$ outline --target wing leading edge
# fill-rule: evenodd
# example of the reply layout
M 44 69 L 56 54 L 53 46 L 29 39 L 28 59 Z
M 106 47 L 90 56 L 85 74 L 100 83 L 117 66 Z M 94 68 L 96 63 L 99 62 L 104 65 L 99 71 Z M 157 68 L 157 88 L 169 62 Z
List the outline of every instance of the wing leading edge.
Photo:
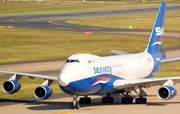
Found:
M 0 73 L 9 74 L 21 76 L 26 76 L 30 78 L 40 78 L 53 81 L 57 81 L 59 79 L 57 77 L 46 75 L 33 74 L 27 73 L 14 72 L 6 71 L 0 71 Z

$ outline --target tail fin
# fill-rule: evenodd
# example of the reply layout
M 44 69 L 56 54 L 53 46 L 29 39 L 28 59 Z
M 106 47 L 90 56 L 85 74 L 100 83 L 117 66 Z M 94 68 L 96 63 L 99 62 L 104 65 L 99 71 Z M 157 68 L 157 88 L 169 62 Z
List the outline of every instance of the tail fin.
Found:
M 161 2 L 156 18 L 153 29 L 152 28 L 151 36 L 150 36 L 148 44 L 146 49 L 145 52 L 152 53 L 156 52 L 161 51 L 163 38 L 164 26 L 165 11 L 166 9 L 166 2 Z

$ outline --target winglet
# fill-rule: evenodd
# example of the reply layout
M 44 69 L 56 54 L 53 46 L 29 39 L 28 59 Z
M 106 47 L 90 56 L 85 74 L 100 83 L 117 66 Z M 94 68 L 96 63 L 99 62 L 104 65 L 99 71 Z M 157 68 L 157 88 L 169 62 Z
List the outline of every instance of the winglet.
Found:
M 148 44 L 146 49 L 145 52 L 152 53 L 161 51 L 163 38 L 164 26 L 165 11 L 166 9 L 166 2 L 161 2 L 156 18 L 153 29 L 152 28 L 151 36 L 150 36 Z

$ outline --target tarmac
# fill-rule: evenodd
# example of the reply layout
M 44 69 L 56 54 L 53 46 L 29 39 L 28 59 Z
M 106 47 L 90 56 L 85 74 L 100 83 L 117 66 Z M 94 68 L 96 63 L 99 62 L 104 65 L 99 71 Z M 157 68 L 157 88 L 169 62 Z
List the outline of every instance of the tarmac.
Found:
M 13 101 L 14 102 L 9 101 L 9 104 L 4 106 L 0 105 L 0 108 L 1 114 L 13 114 L 11 113 L 18 114 L 101 114 L 120 114 L 118 113 L 125 114 L 123 113 L 130 114 L 179 114 L 180 112 L 180 108 L 179 110 L 180 104 L 180 98 L 179 93 L 177 96 L 170 100 L 165 101 L 158 98 L 156 94 L 159 87 L 156 87 L 158 86 L 147 89 L 145 89 L 146 93 L 150 96 L 147 97 L 148 101 L 147 104 L 122 104 L 121 105 L 120 100 L 116 100 L 115 103 L 111 104 L 102 104 L 101 101 L 102 96 L 92 96 L 92 103 L 87 105 L 88 104 L 83 104 L 79 110 L 75 109 L 75 110 L 70 109 L 70 105 L 73 99 L 65 95 L 65 97 L 58 98 L 54 98 L 49 100 L 41 101 L 36 100 L 36 101 L 27 100 L 23 100 Z M 175 88 L 180 88 L 180 84 L 176 84 Z M 132 95 L 136 95 L 133 92 Z M 4 102 L 5 105 L 8 102 Z M 0 102 L 0 103 L 4 103 L 2 102 Z

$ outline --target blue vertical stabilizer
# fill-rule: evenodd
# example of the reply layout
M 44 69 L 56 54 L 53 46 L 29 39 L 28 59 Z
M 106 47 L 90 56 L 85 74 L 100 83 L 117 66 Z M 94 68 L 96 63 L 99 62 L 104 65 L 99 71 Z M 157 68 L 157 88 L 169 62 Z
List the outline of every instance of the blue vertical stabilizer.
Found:
M 151 36 L 150 36 L 148 44 L 146 49 L 145 52 L 152 53 L 161 51 L 163 39 L 164 27 L 164 22 L 166 6 L 166 2 L 161 2 L 161 4 L 158 11 L 154 25 L 153 30 L 152 28 Z

